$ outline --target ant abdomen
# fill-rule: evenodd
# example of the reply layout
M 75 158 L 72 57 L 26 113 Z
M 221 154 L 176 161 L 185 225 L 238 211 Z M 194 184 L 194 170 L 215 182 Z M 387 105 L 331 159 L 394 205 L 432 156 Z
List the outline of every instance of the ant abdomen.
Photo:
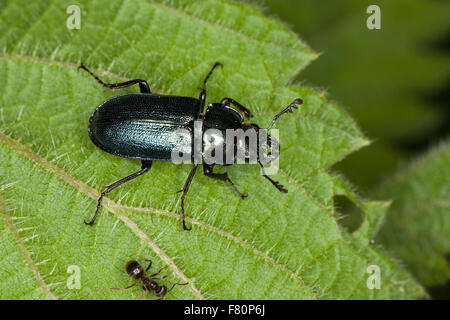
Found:
M 167 291 L 167 287 L 164 285 L 160 286 L 157 291 L 156 289 L 155 291 L 155 295 L 158 297 L 164 297 L 166 295 Z

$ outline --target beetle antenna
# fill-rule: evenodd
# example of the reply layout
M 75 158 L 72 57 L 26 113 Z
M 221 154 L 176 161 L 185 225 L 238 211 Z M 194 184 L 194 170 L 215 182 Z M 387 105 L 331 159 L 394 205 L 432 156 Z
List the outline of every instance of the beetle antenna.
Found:
M 299 98 L 297 98 L 284 109 L 276 115 L 275 116 L 267 129 L 268 132 L 273 126 L 280 116 L 286 113 L 293 113 L 293 109 L 298 109 L 297 105 L 301 105 L 303 102 L 303 100 Z

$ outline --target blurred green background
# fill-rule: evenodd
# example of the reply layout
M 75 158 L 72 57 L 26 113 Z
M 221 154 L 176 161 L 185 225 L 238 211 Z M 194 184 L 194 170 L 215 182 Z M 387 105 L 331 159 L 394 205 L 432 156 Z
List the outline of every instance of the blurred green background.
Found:
M 330 98 L 347 110 L 357 121 L 362 130 L 374 143 L 356 152 L 334 166 L 333 170 L 344 173 L 363 197 L 374 197 L 377 189 L 397 171 L 426 151 L 432 146 L 450 136 L 450 111 L 449 107 L 450 75 L 450 1 L 430 0 L 393 0 L 387 1 L 345 0 L 337 1 L 333 0 L 254 0 L 268 13 L 282 20 L 315 50 L 320 53 L 320 57 L 299 74 L 294 81 L 326 92 Z M 377 4 L 381 10 L 381 30 L 369 30 L 365 25 L 370 14 L 366 13 L 367 6 Z M 433 298 L 450 298 L 450 282 L 428 289 Z M 344 202 L 340 205 L 345 207 L 350 204 Z

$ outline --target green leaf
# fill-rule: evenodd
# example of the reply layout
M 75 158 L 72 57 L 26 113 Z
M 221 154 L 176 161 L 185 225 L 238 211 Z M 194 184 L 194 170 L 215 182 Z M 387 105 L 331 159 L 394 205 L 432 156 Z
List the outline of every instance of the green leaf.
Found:
M 386 221 L 377 238 L 392 254 L 402 260 L 406 266 L 423 285 L 430 286 L 441 284 L 450 279 L 450 265 L 447 256 L 450 252 L 450 221 L 449 217 L 450 203 L 450 192 L 448 180 L 450 173 L 450 141 L 447 140 L 407 168 L 396 175 L 391 181 L 381 188 L 379 194 L 381 198 L 393 198 L 393 204 L 387 215 Z
M 311 89 L 284 84 L 315 57 L 315 53 L 283 25 L 262 15 L 259 10 L 247 4 L 228 1 L 85 1 L 79 2 L 82 11 L 81 30 L 66 29 L 66 8 L 73 1 L 17 1 L 1 2 L 0 23 L 0 168 L 2 228 L 0 243 L 5 248 L 0 265 L 0 294 L 2 298 L 139 299 L 142 289 L 96 291 L 110 287 L 124 287 L 132 283 L 123 268 L 129 259 L 153 259 L 155 269 L 166 266 L 166 284 L 188 282 L 187 286 L 176 287 L 166 299 L 254 299 L 415 298 L 426 295 L 418 284 L 370 241 L 373 232 L 363 231 L 350 234 L 340 227 L 335 216 L 334 195 L 343 194 L 358 202 L 369 218 L 363 224 L 365 230 L 376 230 L 372 217 L 383 216 L 386 205 L 382 202 L 364 202 L 354 194 L 342 179 L 326 171 L 331 165 L 368 143 L 351 118 L 322 94 Z M 156 161 L 148 174 L 124 185 L 104 199 L 99 219 L 92 229 L 82 223 L 94 213 L 100 187 L 140 169 L 140 162 L 106 154 L 92 144 L 87 135 L 87 122 L 95 106 L 118 92 L 106 92 L 95 80 L 77 69 L 81 60 L 105 81 L 115 82 L 132 78 L 147 79 L 154 92 L 197 96 L 202 80 L 216 60 L 223 63 L 208 83 L 208 101 L 217 101 L 226 94 L 248 106 L 255 115 L 255 123 L 269 124 L 273 115 L 297 96 L 305 101 L 300 110 L 280 120 L 280 169 L 276 178 L 289 189 L 288 195 L 280 194 L 261 176 L 258 166 L 233 166 L 226 169 L 238 188 L 250 196 L 242 201 L 227 185 L 197 174 L 186 201 L 187 221 L 193 231 L 182 231 L 179 213 L 179 191 L 191 166 Z M 367 286 L 367 267 L 374 264 L 381 267 L 381 290 L 370 290 Z M 67 282 L 74 278 L 68 272 L 69 266 L 78 266 L 81 276 L 79 289 L 69 289 Z

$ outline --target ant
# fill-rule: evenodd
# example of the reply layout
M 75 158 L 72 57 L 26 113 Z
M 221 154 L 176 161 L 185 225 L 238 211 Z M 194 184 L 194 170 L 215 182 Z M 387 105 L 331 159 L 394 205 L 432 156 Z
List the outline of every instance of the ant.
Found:
M 141 300 L 145 292 L 150 292 L 154 291 L 156 297 L 159 297 L 161 299 L 177 285 L 186 285 L 189 283 L 174 283 L 169 291 L 165 285 L 160 286 L 153 280 L 163 280 L 168 276 L 166 275 L 162 277 L 157 277 L 163 269 L 168 266 L 163 267 L 157 272 L 148 276 L 147 277 L 147 272 L 150 268 L 152 264 L 152 260 L 145 260 L 150 262 L 145 271 L 139 262 L 133 260 L 126 263 L 126 271 L 129 276 L 134 279 L 138 281 L 131 285 L 124 288 L 108 288 L 114 290 L 124 290 L 129 289 L 133 287 L 138 284 L 141 284 L 144 290 L 140 298 Z

